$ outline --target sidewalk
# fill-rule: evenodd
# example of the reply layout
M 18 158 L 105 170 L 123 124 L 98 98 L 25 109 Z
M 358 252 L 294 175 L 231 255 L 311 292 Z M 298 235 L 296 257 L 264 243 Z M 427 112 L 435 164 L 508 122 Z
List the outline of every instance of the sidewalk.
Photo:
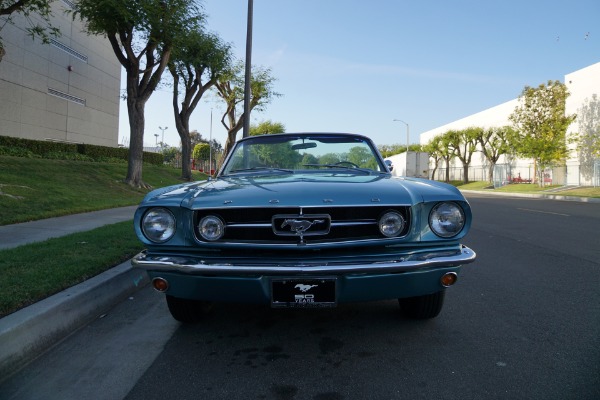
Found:
M 132 268 L 128 261 L 95 277 L 0 319 L 0 382 L 57 343 L 72 332 L 92 321 L 104 313 L 115 304 L 124 299 L 148 283 L 147 275 L 142 271 Z M 41 241 L 74 233 L 91 230 L 98 227 L 123 221 L 132 220 L 136 206 L 131 206 L 10 225 L 0 227 L 0 250 L 17 247 L 24 244 Z
M 51 238 L 63 236 L 73 233 L 91 230 L 101 226 L 134 219 L 132 218 L 137 206 L 129 206 L 86 213 L 70 215 L 29 222 L 10 225 L 0 226 L 0 250 L 17 247 L 24 244 L 43 241 Z

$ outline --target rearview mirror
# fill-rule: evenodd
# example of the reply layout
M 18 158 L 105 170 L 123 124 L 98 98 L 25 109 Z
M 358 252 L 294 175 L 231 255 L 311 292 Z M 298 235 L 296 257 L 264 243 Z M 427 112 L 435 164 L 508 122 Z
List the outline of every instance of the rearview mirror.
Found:
M 313 142 L 307 142 L 309 143 L 304 143 L 292 145 L 292 149 L 294 150 L 298 150 L 303 149 L 313 148 L 317 146 L 317 144 Z

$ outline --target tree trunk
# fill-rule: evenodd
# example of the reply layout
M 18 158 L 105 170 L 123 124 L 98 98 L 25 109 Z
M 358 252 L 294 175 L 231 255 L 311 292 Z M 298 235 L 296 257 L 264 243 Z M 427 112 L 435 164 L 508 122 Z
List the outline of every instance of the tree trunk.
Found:
M 189 130 L 179 132 L 181 140 L 182 150 L 182 179 L 188 181 L 192 181 L 191 165 L 191 161 L 190 163 L 192 152 L 191 145 L 191 141 L 189 133 Z
M 145 102 L 138 101 L 134 96 L 129 96 L 127 101 L 130 129 L 130 141 L 128 165 L 127 175 L 124 181 L 131 186 L 139 188 L 150 188 L 142 181 L 143 153 L 143 140 L 145 123 L 144 116 L 144 112 Z
M 488 171 L 488 181 L 489 183 L 493 183 L 493 173 L 495 165 L 495 163 L 490 163 L 490 165 Z
M 541 188 L 545 187 L 545 173 L 546 165 L 541 163 L 541 162 L 536 161 L 535 164 L 537 169 L 538 183 Z
M 244 113 L 236 123 L 235 116 L 235 109 L 232 108 L 228 111 L 227 116 L 229 121 L 229 125 L 228 129 L 227 138 L 221 162 L 223 162 L 229 153 L 232 149 L 236 142 L 236 137 L 238 132 L 242 129 L 245 117 Z
M 469 164 L 463 164 L 463 183 L 466 184 L 469 182 L 468 174 L 469 172 Z
M 223 151 L 224 156 L 222 161 L 224 161 L 224 159 L 229 153 L 232 149 L 236 142 L 236 138 L 238 131 L 239 133 L 240 128 L 233 127 L 235 128 L 227 132 L 227 140 L 224 149 L 224 153 Z
M 431 175 L 431 180 L 435 180 L 435 173 L 437 169 L 437 164 L 433 169 Z

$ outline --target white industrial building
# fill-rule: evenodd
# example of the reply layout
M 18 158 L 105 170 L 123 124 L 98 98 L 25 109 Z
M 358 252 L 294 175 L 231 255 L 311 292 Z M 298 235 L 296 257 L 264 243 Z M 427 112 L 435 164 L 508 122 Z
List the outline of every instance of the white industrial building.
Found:
M 567 131 L 567 139 L 575 132 L 586 132 L 600 129 L 599 111 L 600 103 L 600 62 L 579 70 L 565 75 L 564 81 L 570 93 L 566 105 L 566 114 L 577 114 L 577 118 Z M 508 118 L 519 104 L 518 98 L 420 134 L 420 144 L 425 145 L 435 136 L 443 134 L 449 130 L 458 130 L 474 126 L 484 128 L 497 127 L 512 125 Z M 584 186 L 598 185 L 600 169 L 596 161 L 596 175 L 594 175 L 594 160 L 576 150 L 575 145 L 570 145 L 571 152 L 565 166 L 556 167 L 551 170 L 545 172 L 546 179 L 553 184 Z M 525 180 L 534 178 L 533 161 L 526 159 L 513 159 L 503 156 L 498 163 L 502 172 L 493 179 L 506 180 L 519 176 Z M 469 181 L 487 180 L 487 169 L 486 160 L 482 153 L 478 152 L 474 156 L 469 172 Z M 454 159 L 448 167 L 441 160 L 435 179 L 441 179 L 446 168 L 450 168 L 451 180 L 462 180 L 463 169 L 460 160 Z M 430 164 L 430 171 L 434 167 Z
M 118 147 L 118 131 L 121 67 L 106 37 L 85 34 L 82 22 L 63 12 L 74 7 L 71 0 L 57 0 L 51 3 L 53 12 L 52 25 L 60 28 L 61 36 L 52 38 L 50 44 L 43 44 L 40 39 L 32 40 L 25 29 L 29 24 L 22 15 L 13 15 L 14 24 L 5 24 L 1 30 L 5 53 L 0 62 L 0 135 L 29 139 L 91 144 L 114 147 Z

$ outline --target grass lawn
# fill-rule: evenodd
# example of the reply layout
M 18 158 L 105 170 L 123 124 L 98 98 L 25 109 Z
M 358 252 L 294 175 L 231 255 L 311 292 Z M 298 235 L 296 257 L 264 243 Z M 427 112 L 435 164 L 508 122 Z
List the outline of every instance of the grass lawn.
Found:
M 123 182 L 127 172 L 127 163 L 90 162 L 23 158 L 18 157 L 0 156 L 0 225 L 8 224 L 90 211 L 138 204 L 148 191 L 131 187 Z M 180 183 L 181 170 L 166 166 L 159 166 L 143 164 L 143 180 L 155 188 Z M 194 178 L 199 180 L 207 178 L 204 174 L 194 171 Z

